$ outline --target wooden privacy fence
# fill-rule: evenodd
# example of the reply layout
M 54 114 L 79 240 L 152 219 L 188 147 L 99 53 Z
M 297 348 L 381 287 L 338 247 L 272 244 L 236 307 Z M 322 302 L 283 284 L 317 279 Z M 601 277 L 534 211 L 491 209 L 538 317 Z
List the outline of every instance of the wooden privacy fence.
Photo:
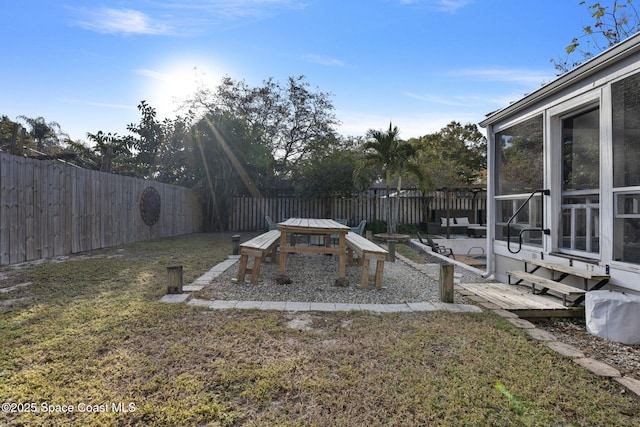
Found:
M 202 209 L 196 194 L 191 190 L 186 188 L 79 168 L 55 162 L 43 161 L 0 153 L 0 264 L 4 265 L 63 255 L 161 237 L 179 235 L 202 231 Z
M 355 226 L 363 219 L 370 223 L 379 220 L 386 220 L 389 200 L 393 200 L 392 211 L 395 216 L 396 197 L 386 198 L 383 191 L 377 190 L 366 196 L 349 198 L 303 199 L 292 197 L 259 198 L 245 197 L 237 197 L 233 198 L 229 224 L 232 231 L 253 231 L 265 228 L 265 216 L 269 216 L 276 222 L 292 217 L 348 219 L 350 225 Z M 423 196 L 413 192 L 399 198 L 400 208 L 398 224 L 415 224 L 432 221 L 432 212 L 446 212 L 447 208 L 452 212 L 466 211 L 471 213 L 486 212 L 486 193 L 482 192 L 436 191 Z

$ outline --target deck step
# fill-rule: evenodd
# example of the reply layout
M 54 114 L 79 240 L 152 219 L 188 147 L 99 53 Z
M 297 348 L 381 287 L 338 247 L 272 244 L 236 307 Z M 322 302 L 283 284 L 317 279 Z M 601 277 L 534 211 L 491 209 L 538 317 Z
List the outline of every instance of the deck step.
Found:
M 532 290 L 536 293 L 546 293 L 549 289 L 562 295 L 563 303 L 566 307 L 567 301 L 567 297 L 579 297 L 584 295 L 587 291 L 571 286 L 567 285 L 523 271 L 510 271 L 506 274 L 510 277 L 514 277 L 525 281 L 531 283 Z
M 547 288 L 568 296 L 576 296 L 585 294 L 587 291 L 572 286 L 563 284 L 555 281 L 522 271 L 512 271 L 506 273 L 509 275 L 524 280 L 540 287 Z
M 580 269 L 572 266 L 561 264 L 553 263 L 546 261 L 538 259 L 523 259 L 523 263 L 542 267 L 546 269 L 590 280 L 593 279 L 604 279 L 610 277 L 607 274 L 599 273 L 595 271 L 591 271 L 584 269 Z

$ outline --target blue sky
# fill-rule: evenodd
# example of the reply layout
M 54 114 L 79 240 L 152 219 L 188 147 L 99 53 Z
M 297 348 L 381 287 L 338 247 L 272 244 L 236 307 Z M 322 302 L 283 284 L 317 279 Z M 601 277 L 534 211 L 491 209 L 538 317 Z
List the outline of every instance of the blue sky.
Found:
M 331 94 L 342 135 L 364 135 L 369 128 L 384 129 L 392 122 L 399 127 L 403 139 L 436 132 L 452 120 L 477 124 L 487 113 L 503 107 L 554 78 L 555 71 L 550 59 L 558 57 L 572 38 L 580 34 L 582 26 L 593 23 L 587 10 L 576 0 L 212 0 L 24 0 L 3 3 L 0 39 L 4 41 L 4 60 L 0 70 L 3 86 L 0 96 L 0 113 L 15 121 L 17 116 L 40 117 L 56 122 L 74 139 L 86 140 L 86 132 L 106 131 L 126 135 L 126 124 L 139 122 L 138 102 L 144 100 L 157 109 L 160 117 L 175 117 L 176 100 L 192 94 L 198 79 L 213 87 L 225 74 L 254 86 L 271 77 L 284 83 L 289 76 L 305 75 L 312 87 Z

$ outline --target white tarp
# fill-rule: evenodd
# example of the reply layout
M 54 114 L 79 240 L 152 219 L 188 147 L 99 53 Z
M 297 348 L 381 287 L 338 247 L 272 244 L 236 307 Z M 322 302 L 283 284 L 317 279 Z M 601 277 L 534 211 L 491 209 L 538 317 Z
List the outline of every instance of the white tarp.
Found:
M 596 291 L 586 292 L 585 307 L 586 326 L 589 333 L 608 340 L 618 342 L 625 344 L 636 344 L 640 343 L 640 296 L 614 291 Z

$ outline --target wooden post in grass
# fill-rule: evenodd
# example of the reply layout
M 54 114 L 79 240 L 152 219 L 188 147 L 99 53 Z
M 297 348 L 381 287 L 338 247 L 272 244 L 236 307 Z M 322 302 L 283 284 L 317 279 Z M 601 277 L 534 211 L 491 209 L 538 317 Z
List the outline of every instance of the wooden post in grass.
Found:
M 183 278 L 183 268 L 181 264 L 176 266 L 171 266 L 167 267 L 168 281 L 168 287 L 167 294 L 182 294 Z
M 454 285 L 454 266 L 451 264 L 440 264 L 440 277 L 439 290 L 440 300 L 445 303 L 454 303 L 454 291 L 453 293 Z
M 395 258 L 396 248 L 396 240 L 392 239 L 388 240 L 387 239 L 388 253 L 387 258 L 388 262 L 395 262 L 396 256 Z

